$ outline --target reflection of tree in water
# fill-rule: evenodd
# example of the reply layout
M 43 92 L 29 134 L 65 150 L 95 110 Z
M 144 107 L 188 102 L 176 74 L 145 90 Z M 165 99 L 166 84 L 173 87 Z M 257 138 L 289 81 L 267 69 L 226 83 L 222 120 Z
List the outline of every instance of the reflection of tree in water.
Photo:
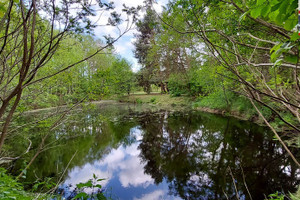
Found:
M 100 159 L 109 153 L 112 149 L 117 148 L 121 145 L 126 145 L 131 143 L 133 139 L 130 135 L 130 129 L 138 124 L 133 120 L 121 120 L 124 118 L 123 114 L 118 115 L 109 109 L 110 112 L 106 114 L 103 110 L 100 114 L 98 110 L 83 112 L 77 112 L 68 116 L 67 120 L 54 130 L 48 137 L 45 143 L 50 147 L 40 154 L 33 163 L 28 172 L 26 181 L 31 182 L 35 181 L 37 178 L 48 177 L 54 177 L 54 181 L 59 178 L 69 163 L 69 170 L 76 166 L 80 167 L 87 163 L 90 163 Z M 33 144 L 33 148 L 37 149 L 40 142 L 49 129 L 41 127 L 36 127 L 30 130 L 30 138 Z M 16 169 L 20 169 L 22 163 L 21 159 L 15 166 Z M 36 150 L 34 150 L 27 156 L 30 160 Z M 15 145 L 13 146 L 20 146 L 18 141 L 14 141 Z M 23 146 L 20 151 L 21 152 L 25 151 Z M 76 151 L 76 156 L 70 161 Z
M 299 181 L 296 180 L 297 167 L 291 166 L 290 161 L 285 153 L 281 148 L 264 129 L 245 122 L 240 122 L 227 118 L 217 117 L 213 115 L 205 114 L 193 113 L 186 115 L 179 113 L 170 114 L 166 113 L 154 115 L 149 115 L 143 118 L 140 123 L 144 132 L 143 139 L 139 147 L 141 150 L 141 157 L 145 165 L 145 173 L 150 174 L 156 183 L 160 183 L 164 178 L 169 184 L 169 192 L 184 199 L 232 199 L 236 199 L 236 194 L 230 171 L 231 169 L 240 198 L 249 199 L 249 195 L 246 189 L 245 181 L 253 199 L 264 199 L 264 194 L 267 195 L 276 191 L 289 191 L 294 192 Z

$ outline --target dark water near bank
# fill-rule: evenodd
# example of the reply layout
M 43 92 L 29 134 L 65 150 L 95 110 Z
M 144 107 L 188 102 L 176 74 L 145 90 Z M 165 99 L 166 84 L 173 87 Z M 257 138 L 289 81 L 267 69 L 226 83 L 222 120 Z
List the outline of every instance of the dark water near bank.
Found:
M 278 191 L 287 193 L 295 191 L 299 182 L 300 172 L 294 165 L 280 145 L 274 140 L 272 134 L 264 127 L 230 118 L 194 111 L 173 111 L 153 110 L 146 108 L 139 108 L 125 104 L 108 106 L 101 105 L 94 108 L 76 111 L 66 117 L 65 121 L 55 129 L 46 140 L 46 150 L 40 154 L 26 174 L 26 182 L 33 182 L 38 179 L 43 180 L 47 177 L 52 177 L 52 181 L 56 182 L 62 177 L 60 192 L 64 191 L 66 197 L 72 194 L 72 190 L 78 183 L 87 181 L 92 178 L 94 173 L 98 178 L 106 179 L 100 182 L 104 189 L 106 195 L 115 199 L 131 200 L 184 199 L 236 199 L 237 195 L 242 199 L 261 199 L 266 195 Z M 44 124 L 23 130 L 28 134 L 34 145 L 36 149 L 42 137 L 50 131 L 44 128 L 49 122 L 45 120 Z M 16 137 L 8 139 L 10 143 L 15 143 L 16 151 L 22 152 L 27 145 Z M 22 162 L 15 163 L 13 171 L 22 168 Z M 19 121 L 31 119 L 35 117 L 30 115 Z M 67 171 L 63 173 L 68 165 Z M 33 156 L 33 152 L 28 157 Z M 295 155 L 299 158 L 299 153 Z

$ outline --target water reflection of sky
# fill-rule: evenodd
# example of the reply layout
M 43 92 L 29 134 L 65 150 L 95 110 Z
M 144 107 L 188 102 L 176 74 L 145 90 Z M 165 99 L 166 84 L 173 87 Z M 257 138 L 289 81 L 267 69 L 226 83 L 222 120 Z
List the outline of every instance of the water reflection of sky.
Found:
M 70 170 L 66 179 L 63 185 L 74 185 L 85 182 L 92 178 L 94 173 L 99 178 L 105 178 L 100 183 L 113 197 L 117 196 L 117 199 L 123 200 L 157 200 L 162 199 L 166 200 L 171 199 L 180 199 L 180 198 L 168 195 L 168 185 L 164 180 L 161 184 L 156 185 L 150 175 L 144 174 L 144 165 L 139 157 L 140 151 L 138 148 L 140 141 L 142 138 L 140 127 L 131 128 L 131 137 L 135 138 L 136 142 L 128 146 L 121 145 L 116 149 L 112 149 L 109 154 L 105 156 L 100 160 L 95 161 L 92 163 L 87 163 L 81 167 L 75 167 Z

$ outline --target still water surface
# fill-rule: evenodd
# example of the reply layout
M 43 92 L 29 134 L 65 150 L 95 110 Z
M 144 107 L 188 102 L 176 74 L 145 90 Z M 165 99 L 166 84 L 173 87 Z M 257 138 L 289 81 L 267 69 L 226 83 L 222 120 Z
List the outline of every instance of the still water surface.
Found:
M 286 153 L 274 139 L 268 129 L 254 124 L 216 115 L 193 111 L 176 111 L 154 110 L 145 107 L 140 107 L 133 105 L 122 104 L 118 105 L 99 105 L 92 109 L 77 111 L 67 117 L 67 120 L 54 131 L 47 140 L 51 147 L 37 158 L 27 174 L 27 181 L 33 181 L 38 178 L 51 177 L 56 180 L 62 177 L 60 188 L 66 198 L 74 196 L 73 190 L 76 184 L 88 181 L 94 174 L 99 178 L 106 179 L 100 182 L 105 191 L 105 195 L 114 199 L 126 200 L 187 199 L 236 199 L 237 195 L 242 199 L 264 199 L 264 196 L 277 191 L 284 192 L 295 192 L 299 182 L 300 172 L 292 163 Z M 32 131 L 41 134 L 44 130 L 36 126 Z M 32 140 L 40 141 L 40 137 L 36 135 Z M 62 173 L 68 165 L 66 173 Z

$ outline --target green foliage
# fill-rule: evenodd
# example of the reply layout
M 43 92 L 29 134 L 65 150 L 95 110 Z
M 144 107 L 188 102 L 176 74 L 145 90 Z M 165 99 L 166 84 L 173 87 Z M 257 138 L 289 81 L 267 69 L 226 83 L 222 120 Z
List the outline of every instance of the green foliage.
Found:
M 155 104 L 157 99 L 156 97 L 152 97 L 150 100 L 151 103 Z
M 137 104 L 142 104 L 144 102 L 139 98 L 137 98 L 136 101 Z
M 245 97 L 241 96 L 235 95 L 230 99 L 230 102 L 232 102 L 231 106 L 231 110 L 233 111 L 237 111 L 240 115 L 244 115 L 246 119 L 251 119 L 252 117 L 257 115 L 257 113 L 250 101 Z
M 111 54 L 111 50 L 105 50 L 102 54 L 98 54 L 87 61 L 77 65 L 67 71 L 50 78 L 43 82 L 38 83 L 25 89 L 23 94 L 28 97 L 21 101 L 18 110 L 25 110 L 50 107 L 75 103 L 85 98 L 87 101 L 103 99 L 109 96 L 116 95 L 120 96 L 131 92 L 135 85 L 135 80 L 134 75 L 131 69 L 131 64 L 126 60 L 118 56 Z M 95 51 L 98 47 L 103 45 L 103 42 L 86 35 L 77 35 L 73 36 L 70 36 L 61 43 L 61 46 L 51 60 L 42 68 L 36 78 L 40 78 L 49 73 L 53 73 L 58 70 L 60 66 L 74 63 Z
M 285 197 L 283 194 L 279 194 L 277 191 L 276 193 L 271 194 L 268 196 L 269 198 L 265 200 L 284 200 L 284 196 Z
M 292 194 L 290 192 L 290 196 L 291 200 L 299 200 L 300 198 L 300 187 L 299 187 L 296 193 Z
M 93 178 L 84 183 L 80 183 L 76 185 L 78 187 L 74 190 L 77 194 L 72 200 L 80 199 L 81 200 L 86 200 L 90 199 L 95 200 L 104 200 L 108 199 L 104 196 L 102 189 L 102 187 L 98 182 L 105 180 L 106 179 L 98 179 L 96 175 L 94 174 L 93 173 Z M 91 193 L 89 193 L 85 192 L 85 189 L 91 189 Z
M 283 25 L 285 29 L 289 31 L 293 29 L 296 26 L 297 22 L 297 16 L 295 13 L 295 8 L 297 8 L 297 0 L 289 0 L 281 1 L 273 0 L 269 1 L 265 0 L 257 0 L 256 5 L 253 6 L 250 13 L 252 17 L 256 18 L 258 17 L 265 18 L 279 25 Z
M 43 180 L 37 180 L 33 183 L 34 185 L 32 187 L 32 192 L 48 192 L 48 191 L 56 186 L 56 183 L 51 179 L 53 178 L 47 177 Z
M 168 80 L 168 85 L 169 91 L 171 95 L 172 96 L 177 97 L 187 93 L 187 81 L 185 76 L 181 74 L 171 74 Z
M 212 93 L 207 96 L 201 97 L 198 98 L 198 102 L 197 105 L 201 107 L 206 107 L 214 109 L 226 110 L 228 109 L 230 105 L 227 104 L 227 102 L 231 102 L 231 100 L 236 96 L 232 93 L 226 93 L 226 96 L 222 90 L 219 90 Z
M 26 200 L 31 200 L 33 197 L 34 196 L 30 194 L 26 192 L 25 192 L 21 184 L 17 182 L 14 178 L 6 174 L 6 170 L 2 168 L 0 168 L 0 199 L 7 200 L 19 199 Z
M 296 120 L 295 118 L 291 113 L 287 112 L 281 112 L 279 113 L 284 120 L 292 124 L 296 123 L 297 118 Z M 275 128 L 279 130 L 283 127 L 284 127 L 285 123 L 286 122 L 284 122 L 278 118 L 275 118 L 271 123 L 271 125 Z
M 117 59 L 112 65 L 111 70 L 111 74 L 113 82 L 111 87 L 112 93 L 120 95 L 129 94 L 131 94 L 130 93 L 134 87 L 135 82 L 133 73 L 131 70 L 131 66 L 126 59 Z

